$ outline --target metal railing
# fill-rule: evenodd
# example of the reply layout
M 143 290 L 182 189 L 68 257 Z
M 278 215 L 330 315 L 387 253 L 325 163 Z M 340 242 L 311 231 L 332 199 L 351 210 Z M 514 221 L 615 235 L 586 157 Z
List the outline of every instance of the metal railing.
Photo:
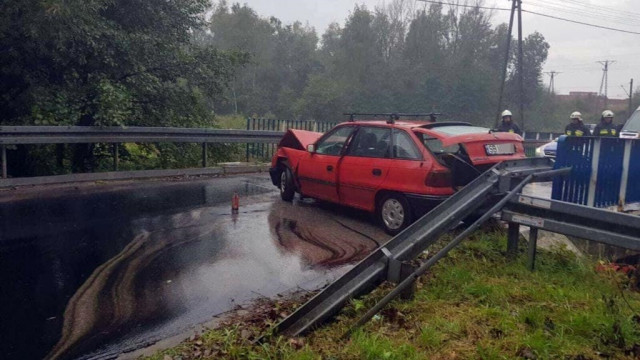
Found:
M 228 130 L 201 128 L 139 127 L 91 127 L 69 126 L 0 126 L 0 149 L 2 161 L 2 178 L 7 178 L 7 160 L 6 151 L 8 145 L 47 144 L 102 143 L 109 143 L 113 144 L 114 171 L 118 169 L 118 144 L 125 143 L 155 143 L 160 142 L 183 143 L 202 143 L 202 166 L 207 168 L 207 143 L 277 143 L 284 133 L 280 131 L 258 130 Z
M 640 187 L 637 185 L 640 181 L 640 140 L 612 138 L 580 137 L 561 137 L 558 142 L 556 167 L 572 166 L 573 170 L 569 177 L 554 179 L 552 194 L 553 199 L 590 206 L 601 207 L 609 207 L 616 206 L 623 210 L 630 204 L 640 202 Z
M 94 127 L 72 126 L 0 126 L 0 147 L 2 166 L 2 178 L 8 178 L 6 147 L 11 145 L 46 144 L 107 143 L 113 144 L 112 152 L 114 172 L 118 170 L 119 159 L 118 146 L 123 143 L 157 143 L 161 142 L 182 143 L 202 143 L 202 167 L 207 167 L 207 143 L 246 143 L 246 162 L 251 158 L 268 159 L 275 153 L 276 145 L 286 130 L 290 128 L 321 132 L 326 132 L 338 123 L 331 122 L 304 121 L 246 118 L 246 130 L 229 130 L 202 128 L 142 127 Z M 535 138 L 525 140 L 525 149 L 528 156 L 534 156 L 536 147 L 548 142 L 546 138 L 553 138 L 554 134 L 548 133 L 530 133 L 526 136 Z

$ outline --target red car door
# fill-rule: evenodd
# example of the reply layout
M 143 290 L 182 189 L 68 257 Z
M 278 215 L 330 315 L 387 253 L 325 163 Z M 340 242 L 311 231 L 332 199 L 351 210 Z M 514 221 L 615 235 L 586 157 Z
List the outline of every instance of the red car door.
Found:
M 348 149 L 340 164 L 339 185 L 340 203 L 350 206 L 370 211 L 375 210 L 375 195 L 386 177 L 391 163 L 390 155 L 391 129 L 387 127 L 361 126 L 358 130 L 350 144 Z
M 339 173 L 339 165 L 345 146 L 350 139 L 355 126 L 340 126 L 335 128 L 330 132 L 325 135 L 316 142 L 314 152 L 307 152 L 300 161 L 297 170 L 297 176 L 300 186 L 300 192 L 306 196 L 334 202 L 339 202 L 338 189 L 337 185 Z

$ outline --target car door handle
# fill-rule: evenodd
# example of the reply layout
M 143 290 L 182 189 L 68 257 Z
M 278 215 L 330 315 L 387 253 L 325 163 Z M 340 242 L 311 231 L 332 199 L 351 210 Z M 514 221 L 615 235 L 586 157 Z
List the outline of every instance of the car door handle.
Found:
M 332 165 L 328 165 L 326 168 L 328 172 L 329 170 L 329 172 L 333 171 L 333 167 Z
M 376 176 L 380 176 L 382 173 L 381 169 L 373 169 L 372 172 L 373 175 Z

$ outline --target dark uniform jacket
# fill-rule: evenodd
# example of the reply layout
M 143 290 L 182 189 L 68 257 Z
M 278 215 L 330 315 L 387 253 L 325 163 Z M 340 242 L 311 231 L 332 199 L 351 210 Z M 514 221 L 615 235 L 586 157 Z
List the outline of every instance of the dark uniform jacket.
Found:
M 502 121 L 499 125 L 497 129 L 498 132 L 506 132 L 515 133 L 519 135 L 523 135 L 520 129 L 517 124 L 516 124 L 512 121 L 509 123 Z
M 596 136 L 610 136 L 614 137 L 618 136 L 617 126 L 615 125 L 616 124 L 603 122 L 602 121 L 594 128 L 593 135 Z
M 566 126 L 565 130 L 565 134 L 569 136 L 587 136 L 591 135 L 590 131 L 589 130 L 582 122 L 574 123 L 573 122 Z

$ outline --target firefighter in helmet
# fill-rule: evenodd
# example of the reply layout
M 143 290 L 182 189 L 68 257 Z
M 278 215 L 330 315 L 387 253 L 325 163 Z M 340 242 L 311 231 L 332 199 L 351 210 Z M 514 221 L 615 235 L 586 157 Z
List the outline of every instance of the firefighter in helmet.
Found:
M 618 136 L 617 126 L 613 123 L 614 113 L 610 110 L 605 110 L 602 114 L 600 123 L 595 127 L 593 134 L 595 136 L 605 136 L 614 137 Z
M 580 112 L 576 111 L 570 114 L 570 124 L 567 125 L 565 129 L 565 134 L 569 136 L 590 136 L 590 131 L 584 124 L 582 120 L 582 116 Z
M 523 135 L 518 125 L 513 122 L 512 117 L 512 113 L 508 110 L 504 110 L 501 115 L 502 119 L 502 120 L 500 124 L 497 129 L 498 132 L 506 132 L 515 133 L 519 135 Z

